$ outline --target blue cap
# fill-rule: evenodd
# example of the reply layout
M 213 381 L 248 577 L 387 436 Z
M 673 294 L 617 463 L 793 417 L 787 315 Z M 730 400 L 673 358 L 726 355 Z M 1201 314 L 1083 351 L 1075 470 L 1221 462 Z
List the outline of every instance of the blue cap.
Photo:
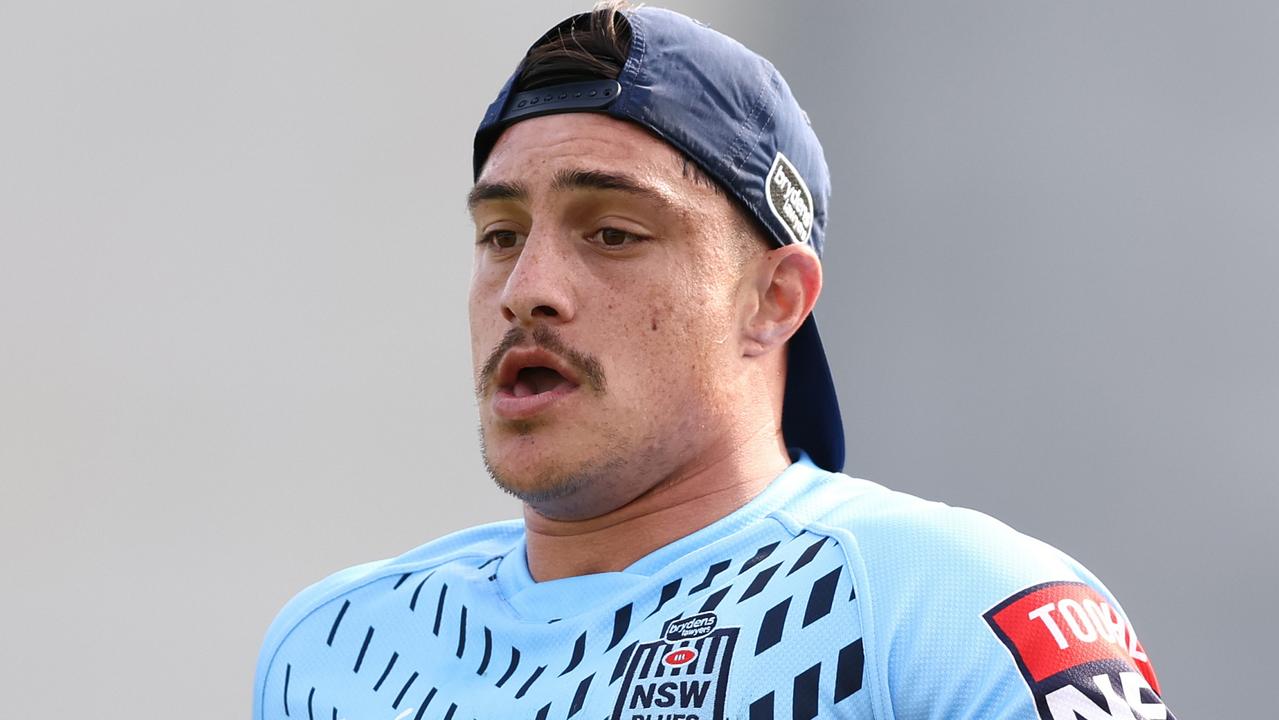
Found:
M 726 191 L 756 220 L 777 245 L 808 243 L 821 257 L 831 181 L 821 145 L 784 79 L 771 63 L 735 40 L 681 14 L 658 8 L 645 7 L 621 11 L 631 27 L 631 49 L 617 79 L 574 82 L 515 93 L 516 70 L 488 109 L 474 139 L 474 174 L 476 179 L 499 136 L 509 126 L 529 117 L 568 112 L 596 112 L 640 124 L 685 154 Z M 845 454 L 843 426 L 833 381 L 814 318 L 810 315 L 790 341 L 782 427 L 787 446 L 805 449 L 816 464 L 829 470 L 842 470 Z M 580 14 L 561 23 L 548 36 L 586 17 Z

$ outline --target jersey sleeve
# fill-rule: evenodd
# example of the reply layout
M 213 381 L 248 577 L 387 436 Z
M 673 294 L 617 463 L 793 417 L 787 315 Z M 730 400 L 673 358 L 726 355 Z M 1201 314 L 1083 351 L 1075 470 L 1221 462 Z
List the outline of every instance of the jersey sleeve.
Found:
M 277 615 L 267 631 L 257 659 L 253 695 L 253 720 L 266 720 L 277 717 L 277 711 L 267 712 L 263 697 L 283 695 L 289 679 L 289 663 L 277 657 L 286 641 L 299 627 L 308 616 L 337 598 L 362 586 L 396 575 L 435 567 L 463 557 L 489 558 L 506 553 L 520 536 L 521 522 L 505 521 L 468 528 L 431 541 L 394 558 L 365 563 L 339 571 L 304 589 L 290 600 Z M 295 662 L 309 663 L 311 659 L 294 657 Z M 282 708 L 286 717 L 297 717 L 296 713 L 289 716 L 287 704 Z
M 377 572 L 388 561 L 375 561 L 342 570 L 306 588 L 291 599 L 279 612 L 268 629 L 258 655 L 255 672 L 253 698 L 253 720 L 264 720 L 265 714 L 263 699 L 273 668 L 273 661 L 277 651 L 286 637 L 305 617 L 337 592 Z
M 984 514 L 892 494 L 854 534 L 867 595 L 864 599 L 883 697 L 879 707 L 888 707 L 894 720 L 1078 720 L 1166 720 L 1174 717 L 1160 701 L 1158 680 L 1131 624 L 1111 594 L 1082 566 L 1050 546 L 1023 535 Z

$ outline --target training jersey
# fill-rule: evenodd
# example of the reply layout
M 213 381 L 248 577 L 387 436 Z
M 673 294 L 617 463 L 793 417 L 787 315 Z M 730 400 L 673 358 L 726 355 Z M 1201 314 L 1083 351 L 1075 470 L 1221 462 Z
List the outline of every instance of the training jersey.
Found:
M 254 694 L 254 720 L 620 720 L 1001 719 L 1084 720 L 1172 718 L 1158 696 L 1158 683 L 1145 651 L 1116 601 L 1095 577 L 1068 556 L 981 513 L 930 502 L 866 481 L 822 470 L 802 456 L 747 505 L 617 571 L 535 583 L 528 570 L 522 521 L 489 524 L 449 535 L 397 557 L 344 570 L 307 589 L 286 605 L 269 630 L 258 661 Z

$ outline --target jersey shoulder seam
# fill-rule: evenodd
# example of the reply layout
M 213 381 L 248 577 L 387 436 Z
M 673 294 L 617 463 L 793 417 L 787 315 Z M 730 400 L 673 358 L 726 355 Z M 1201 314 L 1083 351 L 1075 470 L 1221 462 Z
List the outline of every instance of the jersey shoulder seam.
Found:
M 880 662 L 874 619 L 874 611 L 869 584 L 868 570 L 863 562 L 855 534 L 850 529 L 831 525 L 812 519 L 799 520 L 784 509 L 778 509 L 769 514 L 794 535 L 806 531 L 832 538 L 840 548 L 849 571 L 857 594 L 856 611 L 861 624 L 865 662 L 864 677 L 869 669 L 871 700 L 872 720 L 895 720 L 891 702 L 886 702 L 888 684 L 886 662 Z

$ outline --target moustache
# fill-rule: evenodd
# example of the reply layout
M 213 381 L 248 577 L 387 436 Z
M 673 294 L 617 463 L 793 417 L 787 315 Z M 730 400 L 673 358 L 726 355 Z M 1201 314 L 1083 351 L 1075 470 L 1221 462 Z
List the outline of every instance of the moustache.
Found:
M 519 327 L 511 327 L 488 357 L 480 371 L 476 391 L 478 397 L 485 397 L 492 389 L 501 360 L 509 350 L 524 343 L 531 337 L 534 346 L 539 347 L 558 356 L 567 362 L 575 371 L 582 385 L 598 394 L 603 394 L 606 384 L 602 367 L 597 359 L 590 355 L 570 348 L 552 329 L 543 325 L 536 325 L 529 331 Z

